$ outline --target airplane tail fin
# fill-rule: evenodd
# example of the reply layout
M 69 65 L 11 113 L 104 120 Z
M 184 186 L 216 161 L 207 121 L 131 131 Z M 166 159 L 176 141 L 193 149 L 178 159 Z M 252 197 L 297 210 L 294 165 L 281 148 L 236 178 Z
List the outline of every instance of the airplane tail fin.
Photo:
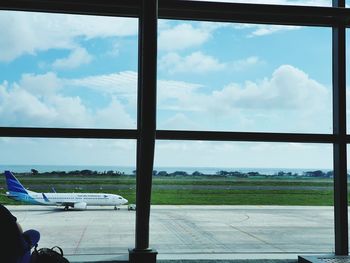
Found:
M 5 174 L 8 191 L 11 193 L 19 193 L 28 194 L 27 190 L 26 190 L 23 186 L 13 174 L 9 171 L 5 171 Z

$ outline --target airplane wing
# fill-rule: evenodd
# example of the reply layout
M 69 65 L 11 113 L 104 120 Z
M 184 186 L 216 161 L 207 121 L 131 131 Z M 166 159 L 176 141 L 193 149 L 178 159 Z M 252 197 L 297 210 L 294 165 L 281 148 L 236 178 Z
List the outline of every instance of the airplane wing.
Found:
M 69 206 L 74 207 L 74 204 L 76 203 L 70 202 L 56 202 L 57 205 L 62 206 Z
M 71 202 L 56 202 L 57 205 L 66 207 L 68 210 L 68 207 L 70 207 L 78 209 L 86 209 L 87 205 L 87 203 L 85 202 L 73 202 L 75 203 Z

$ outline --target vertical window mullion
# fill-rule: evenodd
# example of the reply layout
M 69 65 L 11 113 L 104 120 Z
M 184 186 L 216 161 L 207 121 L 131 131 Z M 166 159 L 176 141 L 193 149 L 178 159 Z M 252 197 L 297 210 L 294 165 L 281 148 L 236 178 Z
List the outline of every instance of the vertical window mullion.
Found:
M 332 39 L 333 43 L 332 49 L 333 69 L 333 132 L 337 139 L 337 143 L 335 143 L 333 147 L 334 171 L 334 199 L 335 245 L 335 255 L 348 255 L 348 209 L 347 186 L 347 157 L 346 134 L 346 71 L 345 42 L 345 24 L 339 23 L 338 25 L 333 27 Z M 333 7 L 345 7 L 345 0 L 333 0 Z
M 135 248 L 132 252 L 133 254 L 131 262 L 149 262 L 142 258 L 145 254 L 149 254 L 149 228 L 150 208 L 152 177 L 154 154 L 156 119 L 156 83 L 157 43 L 157 0 L 142 0 L 142 6 L 139 24 L 139 49 L 138 108 L 138 127 L 137 156 L 137 171 L 136 202 L 137 206 L 136 213 L 136 227 Z

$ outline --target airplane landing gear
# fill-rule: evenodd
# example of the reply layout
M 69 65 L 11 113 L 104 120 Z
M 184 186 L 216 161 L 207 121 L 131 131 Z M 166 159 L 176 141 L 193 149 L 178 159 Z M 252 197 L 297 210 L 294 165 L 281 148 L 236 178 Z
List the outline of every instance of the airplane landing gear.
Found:
M 67 207 L 66 205 L 64 208 L 65 211 L 68 211 L 69 209 L 68 205 Z
M 120 208 L 116 206 L 114 206 L 114 210 L 120 210 Z

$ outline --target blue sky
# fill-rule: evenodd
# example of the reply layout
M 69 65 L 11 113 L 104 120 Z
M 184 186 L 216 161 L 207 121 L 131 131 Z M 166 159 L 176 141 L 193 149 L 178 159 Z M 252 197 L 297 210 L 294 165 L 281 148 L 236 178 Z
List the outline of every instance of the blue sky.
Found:
M 157 129 L 198 130 L 332 133 L 331 108 L 331 28 L 218 23 L 160 20 L 158 42 L 158 66 Z M 137 19 L 16 12 L 1 12 L 0 17 L 0 35 L 0 79 L 0 126 L 115 128 L 136 129 L 137 53 Z M 250 167 L 329 168 L 332 164 L 331 145 L 300 144 L 178 142 L 157 142 L 155 164 L 159 166 Z M 3 164 L 56 164 L 135 165 L 135 141 L 28 139 L 17 139 L 3 138 L 0 142 L 0 159 Z

